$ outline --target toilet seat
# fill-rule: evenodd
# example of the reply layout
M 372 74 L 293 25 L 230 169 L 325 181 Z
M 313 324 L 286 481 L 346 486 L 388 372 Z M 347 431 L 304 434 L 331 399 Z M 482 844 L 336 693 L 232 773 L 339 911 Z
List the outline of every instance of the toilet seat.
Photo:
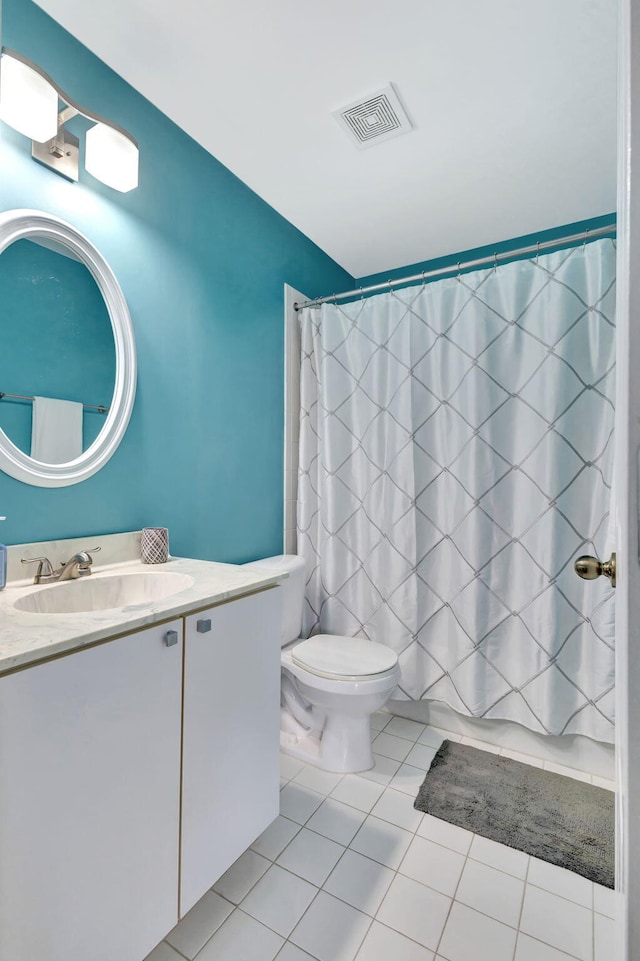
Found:
M 278 590 L 283 595 L 283 624 L 281 638 L 281 665 L 280 746 L 284 753 L 323 770 L 345 774 L 365 771 L 374 767 L 370 718 L 386 704 L 400 681 L 400 667 L 396 654 L 384 645 L 363 638 L 317 635 L 305 641 L 299 636 L 302 631 L 306 565 L 302 556 L 280 555 L 256 561 L 244 567 L 256 570 L 266 568 L 282 577 Z
M 342 681 L 359 681 L 374 680 L 394 669 L 397 664 L 397 655 L 390 649 L 380 644 L 359 638 L 320 634 L 296 645 L 291 651 L 291 658 L 294 664 L 313 675 L 324 678 Z

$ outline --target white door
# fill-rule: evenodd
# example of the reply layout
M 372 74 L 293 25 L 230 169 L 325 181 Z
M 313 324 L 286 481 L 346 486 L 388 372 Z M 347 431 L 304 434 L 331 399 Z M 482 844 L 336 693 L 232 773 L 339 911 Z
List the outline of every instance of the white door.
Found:
M 180 738 L 182 687 L 181 621 L 173 621 L 0 678 L 0 961 L 141 961 L 177 921 L 178 893 Z M 172 628 L 176 632 L 174 645 L 167 646 L 165 635 Z
M 639 961 L 640 953 L 640 648 L 638 627 L 640 620 L 639 466 L 640 444 L 640 162 L 640 0 L 620 0 L 618 218 L 617 311 L 618 346 L 617 369 L 616 452 L 616 477 L 618 506 L 616 634 L 617 858 L 617 887 L 620 892 L 618 904 L 616 961 Z
M 180 912 L 181 918 L 279 814 L 280 646 L 282 630 L 281 589 L 275 588 L 224 604 L 186 618 L 184 688 L 182 822 Z

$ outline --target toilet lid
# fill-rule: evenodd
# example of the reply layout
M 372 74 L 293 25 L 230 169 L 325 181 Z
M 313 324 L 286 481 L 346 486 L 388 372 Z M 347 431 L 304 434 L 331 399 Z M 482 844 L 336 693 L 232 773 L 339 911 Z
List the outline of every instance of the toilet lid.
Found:
M 395 652 L 381 644 L 358 638 L 319 634 L 297 645 L 291 652 L 292 660 L 299 666 L 320 676 L 350 679 L 380 674 L 388 671 L 396 665 L 397 659 Z

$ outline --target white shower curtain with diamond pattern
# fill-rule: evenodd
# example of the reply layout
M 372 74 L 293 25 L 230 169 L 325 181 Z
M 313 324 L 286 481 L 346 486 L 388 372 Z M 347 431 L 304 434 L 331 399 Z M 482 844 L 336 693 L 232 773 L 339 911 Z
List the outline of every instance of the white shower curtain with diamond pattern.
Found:
M 363 636 L 394 648 L 401 667 L 400 698 L 441 700 L 465 715 L 514 720 L 544 734 L 581 733 L 603 741 L 613 741 L 614 632 L 612 591 L 605 579 L 583 582 L 573 572 L 573 560 L 583 552 L 603 556 L 607 539 L 613 456 L 615 249 L 610 240 L 349 303 L 302 310 L 301 418 L 297 548 L 307 562 L 306 631 Z

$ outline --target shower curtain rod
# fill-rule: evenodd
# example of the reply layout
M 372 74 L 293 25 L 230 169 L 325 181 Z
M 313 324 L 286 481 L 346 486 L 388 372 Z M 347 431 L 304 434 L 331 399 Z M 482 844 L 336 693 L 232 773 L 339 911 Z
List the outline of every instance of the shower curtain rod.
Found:
M 395 287 L 412 283 L 423 282 L 427 279 L 459 273 L 463 270 L 477 267 L 497 265 L 499 261 L 529 254 L 538 254 L 556 247 L 581 241 L 585 243 L 616 231 L 616 224 L 607 225 L 560 238 L 531 245 L 502 253 L 497 253 L 473 260 L 457 263 L 450 266 L 423 272 L 406 277 L 358 288 L 354 290 L 293 304 L 295 311 L 310 307 L 317 308 L 323 304 L 366 294 L 385 290 L 389 291 Z

